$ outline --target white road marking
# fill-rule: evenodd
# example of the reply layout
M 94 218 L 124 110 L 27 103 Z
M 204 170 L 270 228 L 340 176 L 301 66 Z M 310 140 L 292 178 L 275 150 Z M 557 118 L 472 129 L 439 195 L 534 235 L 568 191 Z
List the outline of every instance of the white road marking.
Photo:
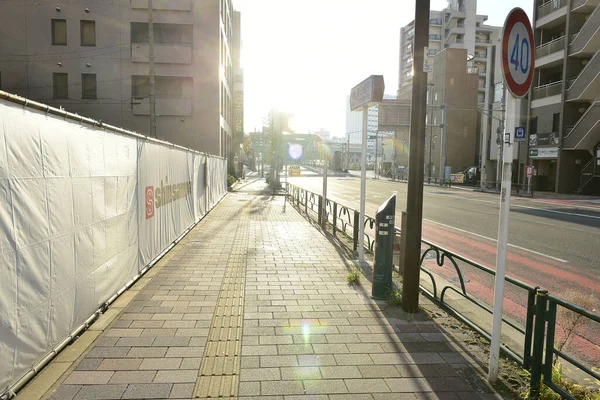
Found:
M 422 219 L 425 221 L 442 226 L 466 233 L 485 239 L 492 241 L 497 242 L 497 239 L 490 238 L 482 235 L 465 230 L 431 220 L 427 219 Z M 539 252 L 508 243 L 508 246 L 542 256 L 564 263 L 568 263 L 569 261 L 558 258 Z

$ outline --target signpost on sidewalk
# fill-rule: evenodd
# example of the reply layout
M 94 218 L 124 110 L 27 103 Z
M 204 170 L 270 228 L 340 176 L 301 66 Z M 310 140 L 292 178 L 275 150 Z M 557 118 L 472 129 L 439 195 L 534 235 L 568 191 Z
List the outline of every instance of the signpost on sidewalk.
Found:
M 366 184 L 366 165 L 368 109 L 372 106 L 382 102 L 384 90 L 384 80 L 382 75 L 372 75 L 353 88 L 352 87 L 350 98 L 350 110 L 355 111 L 362 110 L 362 140 L 361 163 L 361 183 L 360 200 L 359 223 L 359 261 L 364 263 L 364 230 L 365 208 Z
M 532 193 L 531 188 L 532 190 L 531 183 L 531 179 L 533 175 L 534 170 L 534 166 L 530 165 L 526 167 L 527 186 L 528 187 L 527 191 L 528 195 Z
M 504 24 L 502 42 L 502 67 L 505 84 L 511 95 L 517 98 L 525 96 L 530 89 L 533 78 L 535 55 L 534 50 L 535 48 L 533 34 L 530 22 L 524 10 L 517 7 L 510 11 Z M 510 208 L 511 182 L 512 172 L 513 142 L 511 133 L 507 132 L 504 136 L 504 143 L 501 193 L 496 265 L 491 343 L 488 378 L 490 383 L 495 383 L 498 376 L 499 355 L 501 335 L 507 250 L 508 230 L 508 220 Z M 518 127 L 514 134 L 525 137 L 525 130 L 520 131 Z

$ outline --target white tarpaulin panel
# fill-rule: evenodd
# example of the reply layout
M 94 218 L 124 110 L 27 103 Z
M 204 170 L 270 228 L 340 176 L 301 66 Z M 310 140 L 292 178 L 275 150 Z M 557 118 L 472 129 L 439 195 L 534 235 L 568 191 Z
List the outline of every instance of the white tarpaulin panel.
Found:
M 24 108 L 5 101 L 0 102 L 0 389 L 17 379 L 90 315 L 137 272 L 137 228 L 131 226 L 137 213 L 135 193 L 137 162 L 136 139 L 110 133 L 65 121 L 61 118 Z
M 195 222 L 194 191 L 194 155 L 185 151 L 148 142 L 139 144 L 138 202 L 144 206 L 144 212 L 138 214 L 140 231 L 140 260 L 142 265 L 147 264 L 158 255 L 190 226 Z
M 92 314 L 188 228 L 197 221 L 225 195 L 227 172 L 225 160 L 150 142 L 59 117 L 0 99 L 0 395 Z

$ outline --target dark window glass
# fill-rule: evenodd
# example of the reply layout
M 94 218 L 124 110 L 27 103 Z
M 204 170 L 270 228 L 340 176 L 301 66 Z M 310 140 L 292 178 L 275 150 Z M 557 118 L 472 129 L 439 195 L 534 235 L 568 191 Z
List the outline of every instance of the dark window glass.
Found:
M 96 46 L 96 40 L 95 21 L 85 20 L 80 21 L 81 33 L 81 46 Z
M 52 45 L 67 45 L 67 38 L 66 19 L 51 19 L 52 37 Z
M 53 73 L 53 97 L 56 99 L 68 99 L 68 73 Z
M 97 89 L 96 74 L 82 74 L 82 99 L 97 99 Z

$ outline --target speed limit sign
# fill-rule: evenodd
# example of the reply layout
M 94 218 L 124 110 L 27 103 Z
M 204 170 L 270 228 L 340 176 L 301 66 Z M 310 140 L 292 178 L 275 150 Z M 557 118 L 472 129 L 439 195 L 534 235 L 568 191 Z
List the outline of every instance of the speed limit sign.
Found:
M 533 76 L 535 59 L 533 34 L 530 22 L 524 10 L 518 7 L 511 10 L 506 19 L 503 30 L 502 45 L 502 59 L 503 73 L 507 87 L 514 97 L 519 98 L 525 96 L 531 87 Z

